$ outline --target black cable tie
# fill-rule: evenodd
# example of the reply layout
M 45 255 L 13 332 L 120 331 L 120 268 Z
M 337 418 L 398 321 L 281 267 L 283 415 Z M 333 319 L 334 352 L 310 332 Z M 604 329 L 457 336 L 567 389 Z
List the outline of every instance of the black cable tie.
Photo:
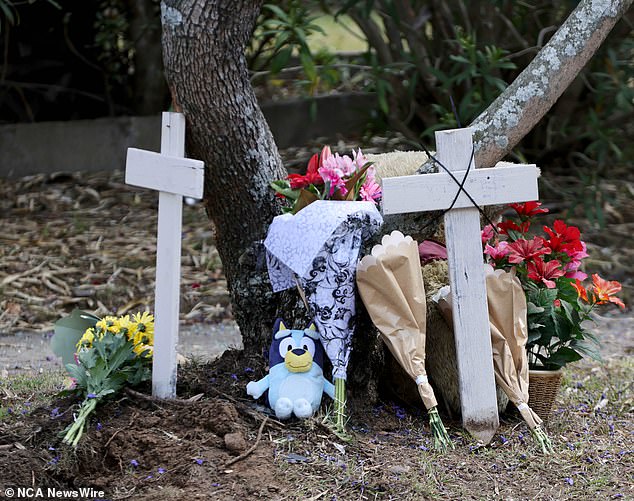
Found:
M 464 192 L 473 205 L 479 212 L 486 221 L 494 230 L 497 234 L 498 232 L 496 227 L 481 207 L 477 204 L 473 198 L 464 187 L 475 155 L 475 148 L 473 145 L 468 165 L 462 181 L 460 182 L 450 170 L 441 162 L 421 143 L 420 145 L 424 151 L 433 162 L 438 164 L 450 177 L 459 187 L 457 192 L 449 208 L 442 211 L 442 213 L 432 220 L 421 229 L 423 229 L 430 225 L 449 211 L 452 210 L 461 192 Z

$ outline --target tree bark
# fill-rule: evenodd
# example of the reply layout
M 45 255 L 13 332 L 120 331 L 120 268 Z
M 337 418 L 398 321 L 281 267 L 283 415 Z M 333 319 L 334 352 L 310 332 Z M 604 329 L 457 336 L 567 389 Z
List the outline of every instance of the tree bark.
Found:
M 167 79 L 176 107 L 185 114 L 187 121 L 187 155 L 205 161 L 205 202 L 207 211 L 215 229 L 216 244 L 223 266 L 232 300 L 233 313 L 242 334 L 245 351 L 258 352 L 269 343 L 279 298 L 273 296 L 268 279 L 261 242 L 272 219 L 279 211 L 268 182 L 285 177 L 286 173 L 270 130 L 259 107 L 249 79 L 244 53 L 263 1 L 235 0 L 164 0 L 161 5 L 164 59 Z

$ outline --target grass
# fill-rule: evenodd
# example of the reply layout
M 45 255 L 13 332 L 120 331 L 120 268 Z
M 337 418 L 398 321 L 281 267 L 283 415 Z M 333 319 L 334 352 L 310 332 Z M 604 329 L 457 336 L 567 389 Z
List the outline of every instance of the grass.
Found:
M 24 374 L 14 375 L 0 379 L 0 421 L 14 418 L 18 416 L 28 415 L 32 409 L 42 406 L 43 407 L 49 406 L 53 398 L 64 386 L 66 375 L 63 371 L 52 371 L 34 375 Z
M 324 488 L 330 495 L 335 492 L 323 481 L 331 476 L 337 483 L 336 493 L 339 499 L 369 498 L 392 499 L 420 497 L 462 499 L 532 498 L 559 499 L 619 498 L 633 495 L 630 479 L 634 468 L 631 438 L 634 428 L 632 424 L 632 375 L 634 362 L 631 358 L 615 359 L 599 366 L 583 362 L 567 369 L 565 378 L 548 431 L 555 445 L 556 454 L 546 456 L 539 453 L 524 424 L 505 416 L 493 443 L 481 448 L 465 434 L 452 434 L 458 448 L 445 454 L 435 453 L 430 446 L 430 435 L 415 425 L 421 421 L 409 417 L 402 419 L 398 428 L 369 437 L 358 438 L 343 454 L 335 449 L 311 455 L 311 461 L 300 468 L 293 464 L 281 466 L 286 475 L 303 482 L 305 496 L 317 496 Z M 302 443 L 295 440 L 293 450 L 302 450 Z M 284 463 L 284 455 L 281 448 L 277 456 L 280 463 Z M 594 409 L 604 398 L 608 400 L 602 408 Z M 391 412 L 388 406 L 383 412 Z
M 359 52 L 367 50 L 367 43 L 361 31 L 351 18 L 346 15 L 339 16 L 337 20 L 332 16 L 321 15 L 313 22 L 324 30 L 324 34 L 320 33 L 313 33 L 308 38 L 308 43 L 312 51 L 318 51 L 322 49 L 332 52 Z

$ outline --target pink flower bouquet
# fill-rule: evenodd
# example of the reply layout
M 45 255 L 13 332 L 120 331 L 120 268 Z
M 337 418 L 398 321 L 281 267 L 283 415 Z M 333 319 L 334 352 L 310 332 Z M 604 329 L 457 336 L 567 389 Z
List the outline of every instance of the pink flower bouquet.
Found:
M 352 201 L 359 200 L 377 202 L 381 197 L 381 189 L 375 178 L 375 170 L 371 162 L 368 162 L 361 150 L 352 151 L 352 157 L 345 155 L 341 156 L 337 153 L 333 154 L 328 146 L 324 146 L 320 154 L 313 155 L 308 164 L 306 174 L 289 174 L 285 179 L 273 181 L 271 185 L 279 197 L 291 203 L 290 207 L 283 208 L 284 212 L 296 213 L 309 204 L 317 200 L 339 200 Z

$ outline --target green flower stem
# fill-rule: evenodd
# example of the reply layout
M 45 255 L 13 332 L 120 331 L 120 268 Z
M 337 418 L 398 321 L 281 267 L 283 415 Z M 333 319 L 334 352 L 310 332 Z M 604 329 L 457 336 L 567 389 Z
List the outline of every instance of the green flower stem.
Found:
M 97 403 L 97 398 L 86 400 L 82 404 L 78 416 L 72 425 L 68 428 L 63 440 L 63 442 L 72 446 L 76 447 L 83 433 L 87 419 L 91 413 L 95 410 Z
M 545 430 L 540 426 L 538 426 L 530 430 L 534 440 L 538 443 L 541 449 L 544 454 L 549 454 L 554 452 L 554 449 L 552 443 Z
M 448 449 L 454 449 L 455 447 L 449 436 L 447 431 L 439 415 L 437 407 L 433 407 L 428 412 L 429 420 L 433 438 L 434 448 L 439 451 L 444 452 Z
M 334 401 L 335 415 L 335 426 L 338 432 L 345 432 L 346 412 L 346 398 L 345 379 L 336 378 L 334 379 L 335 385 L 335 397 Z

